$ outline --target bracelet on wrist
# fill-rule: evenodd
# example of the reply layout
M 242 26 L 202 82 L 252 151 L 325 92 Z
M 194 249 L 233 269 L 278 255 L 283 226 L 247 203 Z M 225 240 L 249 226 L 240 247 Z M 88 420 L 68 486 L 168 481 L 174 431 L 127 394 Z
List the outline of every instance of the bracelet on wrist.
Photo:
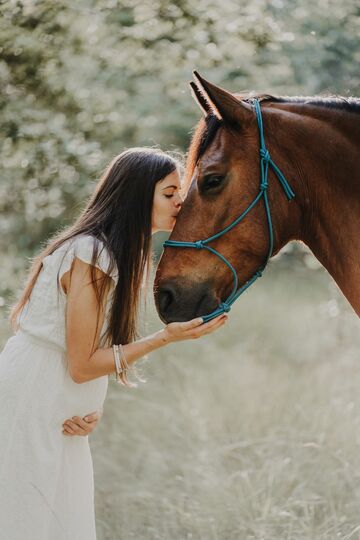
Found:
M 113 352 L 115 368 L 115 374 L 116 382 L 123 385 L 131 387 L 135 387 L 138 385 L 130 382 L 127 376 L 128 373 L 132 373 L 135 379 L 140 382 L 147 382 L 141 378 L 137 370 L 134 366 L 130 367 L 127 362 L 124 352 L 123 346 L 120 344 L 113 344 L 112 348 Z

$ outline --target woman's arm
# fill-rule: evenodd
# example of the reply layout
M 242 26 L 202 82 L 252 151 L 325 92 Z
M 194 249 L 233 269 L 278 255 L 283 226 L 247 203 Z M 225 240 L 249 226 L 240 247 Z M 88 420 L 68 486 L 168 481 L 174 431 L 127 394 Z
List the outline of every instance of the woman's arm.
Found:
M 98 348 L 101 328 L 104 320 L 104 310 L 106 301 L 104 297 L 100 310 L 98 327 L 96 327 L 97 315 L 99 308 L 91 281 L 90 266 L 75 257 L 71 273 L 64 274 L 62 284 L 67 294 L 66 327 L 67 354 L 70 374 L 75 383 L 82 383 L 106 375 L 115 373 L 114 361 L 112 348 Z M 169 324 L 163 329 L 151 335 L 129 344 L 123 344 L 124 353 L 128 364 L 130 365 L 140 358 L 151 352 L 172 342 L 187 339 L 195 339 L 211 332 L 223 325 L 228 316 L 223 315 L 203 325 L 201 318 L 186 322 Z M 105 275 L 100 270 L 96 269 L 96 279 L 103 279 Z

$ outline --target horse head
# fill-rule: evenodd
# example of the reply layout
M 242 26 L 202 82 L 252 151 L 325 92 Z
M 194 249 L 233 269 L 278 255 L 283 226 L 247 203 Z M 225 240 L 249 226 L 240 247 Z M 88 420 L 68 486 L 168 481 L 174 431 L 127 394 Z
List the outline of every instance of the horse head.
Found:
M 200 241 L 209 238 L 223 230 L 239 216 L 246 212 L 264 186 L 260 186 L 259 132 L 256 114 L 250 100 L 246 100 L 208 82 L 195 72 L 195 83 L 191 83 L 193 94 L 204 115 L 195 132 L 189 151 L 185 179 L 190 188 L 170 238 L 171 241 L 195 242 L 191 249 L 165 249 L 156 274 L 155 287 L 156 306 L 163 321 L 186 320 L 212 312 L 234 292 L 234 278 L 239 286 L 244 285 L 266 263 L 269 250 L 269 225 L 264 202 L 260 200 L 238 224 L 226 233 L 212 240 L 207 246 L 218 252 L 223 258 L 216 256 L 210 249 L 195 249 L 204 247 Z M 279 222 L 289 211 L 287 202 L 277 181 L 271 187 L 265 186 L 269 205 L 271 205 L 274 236 L 272 254 L 276 252 L 291 237 L 291 229 L 281 230 Z M 272 143 L 269 147 L 277 159 L 281 154 L 276 146 L 274 133 L 270 133 L 272 138 Z M 265 164 L 270 155 L 261 157 Z M 267 127 L 267 121 L 264 117 L 264 126 Z M 226 311 L 230 306 L 224 304 Z

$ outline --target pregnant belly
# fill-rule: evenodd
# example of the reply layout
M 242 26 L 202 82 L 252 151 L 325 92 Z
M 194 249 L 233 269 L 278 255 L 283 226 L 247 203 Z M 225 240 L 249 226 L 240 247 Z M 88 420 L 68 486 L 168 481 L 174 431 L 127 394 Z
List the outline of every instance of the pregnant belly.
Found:
M 46 423 L 61 423 L 67 418 L 74 416 L 84 416 L 101 408 L 105 400 L 108 384 L 108 375 L 80 384 L 75 383 L 70 377 L 64 352 L 59 348 L 49 347 L 46 343 L 42 344 L 28 336 L 21 333 L 10 338 L 0 356 L 0 389 L 2 389 L 0 402 L 5 401 L 8 408 L 18 408 L 19 402 L 23 403 L 27 411 Z
M 76 415 L 83 416 L 100 409 L 103 405 L 106 395 L 108 384 L 108 377 L 104 376 L 84 383 L 78 384 L 73 381 L 67 371 L 65 376 L 63 389 L 64 401 L 64 406 L 70 417 Z

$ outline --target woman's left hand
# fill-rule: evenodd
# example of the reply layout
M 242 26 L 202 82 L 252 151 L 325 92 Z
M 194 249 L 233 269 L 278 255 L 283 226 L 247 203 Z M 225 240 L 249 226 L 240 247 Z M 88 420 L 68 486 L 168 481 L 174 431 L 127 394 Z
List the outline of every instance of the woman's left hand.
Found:
M 87 436 L 93 431 L 101 417 L 103 411 L 102 409 L 89 414 L 84 417 L 75 416 L 70 419 L 65 420 L 63 424 L 63 434 L 66 436 L 75 436 L 73 435 L 82 436 Z

